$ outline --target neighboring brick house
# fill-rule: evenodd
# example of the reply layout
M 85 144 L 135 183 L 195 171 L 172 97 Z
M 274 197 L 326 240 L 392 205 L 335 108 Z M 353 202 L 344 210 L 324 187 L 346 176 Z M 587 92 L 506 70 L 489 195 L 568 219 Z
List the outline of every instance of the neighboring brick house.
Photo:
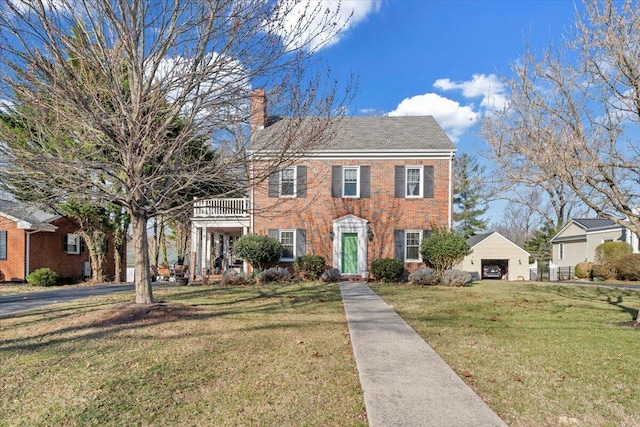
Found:
M 566 225 L 551 239 L 552 247 L 552 262 L 557 267 L 575 267 L 578 263 L 587 261 L 594 262 L 596 247 L 602 243 L 612 241 L 628 242 L 635 253 L 639 252 L 638 236 L 625 227 L 607 218 L 579 218 L 572 220 Z
M 83 240 L 77 235 L 78 225 L 68 217 L 49 213 L 26 205 L 7 201 L 0 201 L 0 280 L 9 281 L 25 281 L 29 273 L 40 268 L 49 268 L 56 272 L 61 278 L 73 279 L 82 278 L 85 272 L 85 262 L 89 262 L 89 255 L 84 246 Z M 104 266 L 105 275 L 114 275 L 115 267 L 113 256 L 107 256 Z M 113 254 L 113 242 L 109 241 L 108 253 Z
M 348 117 L 337 119 L 331 126 L 331 139 L 326 147 L 308 152 L 296 158 L 295 163 L 274 173 L 260 185 L 251 190 L 250 200 L 200 200 L 195 203 L 193 226 L 194 273 L 215 270 L 215 259 L 221 255 L 228 265 L 235 263 L 229 253 L 234 239 L 247 232 L 275 236 L 285 248 L 281 265 L 293 262 L 298 255 L 315 254 L 323 256 L 329 265 L 339 269 L 345 275 L 361 275 L 368 272 L 371 260 L 378 258 L 400 258 L 410 271 L 422 264 L 418 249 L 422 239 L 433 226 L 452 226 L 452 178 L 455 147 L 433 117 L 381 117 Z M 266 111 L 260 111 L 266 104 L 263 91 L 254 92 L 251 152 L 258 154 L 258 158 L 269 158 L 269 151 L 261 148 L 277 145 L 281 129 L 295 119 L 268 120 Z M 235 203 L 235 215 L 229 215 L 231 203 Z

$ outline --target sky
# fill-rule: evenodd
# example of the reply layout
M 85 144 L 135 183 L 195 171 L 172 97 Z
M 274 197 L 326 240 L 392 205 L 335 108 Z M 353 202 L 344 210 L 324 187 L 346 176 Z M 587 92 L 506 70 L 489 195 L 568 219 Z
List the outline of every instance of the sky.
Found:
M 581 8 L 580 1 L 552 0 L 343 0 L 340 7 L 343 16 L 353 12 L 343 31 L 319 47 L 318 53 L 339 79 L 348 79 L 352 72 L 358 77 L 358 88 L 354 99 L 348 106 L 348 115 L 433 115 L 456 145 L 459 153 L 473 154 L 482 164 L 488 148 L 478 134 L 478 121 L 493 108 L 504 106 L 506 90 L 502 81 L 511 77 L 511 65 L 525 54 L 527 42 L 537 53 L 554 43 L 558 44 L 574 23 L 576 8 Z M 488 215 L 493 222 L 500 213 L 493 203 Z M 331 7 L 331 1 L 326 0 L 327 7 Z

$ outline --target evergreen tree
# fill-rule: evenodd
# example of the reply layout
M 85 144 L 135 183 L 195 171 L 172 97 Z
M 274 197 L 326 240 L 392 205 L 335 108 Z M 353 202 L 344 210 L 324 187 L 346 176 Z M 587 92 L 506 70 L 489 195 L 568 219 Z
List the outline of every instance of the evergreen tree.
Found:
M 454 185 L 454 212 L 453 217 L 455 224 L 455 229 L 459 232 L 466 238 L 486 229 L 486 224 L 485 220 L 481 218 L 487 210 L 486 196 L 482 176 L 484 174 L 485 168 L 478 165 L 477 160 L 474 156 L 464 153 L 455 159 L 454 172 L 455 176 Z
M 532 259 L 543 262 L 548 262 L 552 257 L 552 245 L 550 241 L 562 227 L 562 223 L 555 225 L 551 223 L 545 223 L 542 227 L 534 232 L 532 237 L 524 243 L 524 249 L 530 253 Z

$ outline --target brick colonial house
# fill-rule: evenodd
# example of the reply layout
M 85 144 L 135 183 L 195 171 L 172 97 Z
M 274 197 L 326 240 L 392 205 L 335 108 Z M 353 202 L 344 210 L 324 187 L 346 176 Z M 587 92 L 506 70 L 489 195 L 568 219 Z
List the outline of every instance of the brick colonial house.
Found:
M 365 275 L 373 259 L 394 257 L 404 261 L 409 271 L 422 265 L 418 249 L 422 239 L 434 225 L 450 227 L 452 223 L 453 163 L 455 147 L 433 117 L 383 117 L 344 117 L 332 123 L 331 140 L 325 149 L 314 150 L 297 157 L 295 163 L 276 172 L 261 184 L 251 189 L 249 199 L 217 199 L 196 201 L 192 226 L 192 275 L 215 271 L 216 259 L 224 258 L 225 265 L 243 265 L 233 258 L 232 245 L 236 238 L 247 233 L 270 235 L 279 239 L 285 248 L 281 266 L 293 262 L 298 255 L 315 254 L 323 256 L 329 265 L 339 269 L 345 275 Z M 261 158 L 269 157 L 268 147 L 278 143 L 277 138 L 292 119 L 284 118 L 273 120 L 267 116 L 265 93 L 257 89 L 252 98 L 252 139 L 250 150 Z
M 23 204 L 7 201 L 0 201 L 0 281 L 25 281 L 28 274 L 39 268 L 49 268 L 56 272 L 61 278 L 73 279 L 82 278 L 85 274 L 85 262 L 89 263 L 89 255 L 81 238 L 77 235 L 78 225 L 68 217 L 50 213 Z M 115 275 L 115 265 L 113 256 L 107 256 L 104 266 L 105 275 Z M 108 253 L 113 254 L 113 242 L 109 241 Z

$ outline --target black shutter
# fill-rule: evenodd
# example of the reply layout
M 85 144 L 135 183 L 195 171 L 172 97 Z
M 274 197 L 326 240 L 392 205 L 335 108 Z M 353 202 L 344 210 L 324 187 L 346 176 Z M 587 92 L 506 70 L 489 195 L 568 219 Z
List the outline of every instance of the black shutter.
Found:
M 405 166 L 395 166 L 395 198 L 405 198 Z
M 403 261 L 404 261 L 405 239 L 405 230 L 394 230 L 394 257 Z
M 268 179 L 268 197 L 279 197 L 279 172 L 276 171 L 271 174 Z
M 342 197 L 342 166 L 332 166 L 332 198 L 338 198 Z
M 297 166 L 296 179 L 297 177 L 297 186 L 296 193 L 297 197 L 304 198 L 307 196 L 307 166 Z
M 360 198 L 370 198 L 370 166 L 360 166 Z
M 295 256 L 298 257 L 304 256 L 306 253 L 306 230 L 304 229 L 297 229 L 296 232 L 296 252 Z
M 422 235 L 423 240 L 426 239 L 430 238 L 432 235 L 432 230 L 428 229 L 424 229 L 426 230 L 423 230 L 423 237 Z
M 62 237 L 63 237 L 62 249 L 65 253 L 67 252 L 68 244 L 68 236 L 65 232 Z
M 434 198 L 434 166 L 424 166 L 424 198 Z
M 80 249 L 79 247 L 80 253 L 84 253 L 85 251 L 85 243 L 83 238 L 79 238 L 79 243 Z
M 279 230 L 277 229 L 269 229 L 268 232 L 268 236 L 279 240 Z

